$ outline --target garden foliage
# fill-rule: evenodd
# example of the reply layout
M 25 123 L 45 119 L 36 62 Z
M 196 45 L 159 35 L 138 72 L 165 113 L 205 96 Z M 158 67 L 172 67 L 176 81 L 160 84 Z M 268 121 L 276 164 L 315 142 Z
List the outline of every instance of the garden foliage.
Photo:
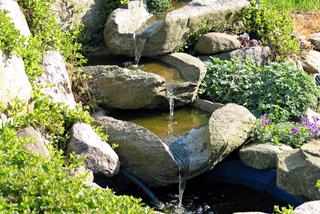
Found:
M 235 59 L 228 61 L 213 58 L 207 65 L 207 73 L 202 85 L 202 93 L 208 98 L 215 102 L 228 103 L 236 103 L 247 107 L 252 113 L 258 117 L 261 115 L 266 114 L 275 122 L 291 120 L 297 120 L 304 115 L 307 109 L 318 106 L 319 89 L 316 85 L 312 77 L 307 74 L 303 71 L 298 69 L 291 63 L 271 63 L 265 66 L 258 66 L 252 62 Z

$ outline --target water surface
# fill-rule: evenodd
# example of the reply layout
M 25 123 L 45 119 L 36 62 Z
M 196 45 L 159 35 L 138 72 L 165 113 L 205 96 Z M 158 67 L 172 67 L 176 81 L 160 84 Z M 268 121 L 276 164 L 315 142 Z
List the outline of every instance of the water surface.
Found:
M 149 130 L 158 136 L 163 138 L 168 137 L 177 136 L 181 136 L 187 134 L 191 129 L 199 127 L 204 125 L 208 123 L 209 118 L 208 114 L 197 109 L 189 107 L 184 107 L 175 109 L 173 118 L 170 121 L 168 110 L 125 110 L 110 112 L 109 115 L 117 119 L 118 119 L 135 123 Z

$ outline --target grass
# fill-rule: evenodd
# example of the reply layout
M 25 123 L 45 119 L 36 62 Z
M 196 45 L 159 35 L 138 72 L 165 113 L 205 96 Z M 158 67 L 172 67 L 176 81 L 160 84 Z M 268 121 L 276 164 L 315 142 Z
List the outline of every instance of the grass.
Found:
M 264 4 L 275 9 L 282 11 L 292 12 L 301 11 L 299 12 L 303 11 L 308 12 L 320 9 L 320 0 L 264 0 Z

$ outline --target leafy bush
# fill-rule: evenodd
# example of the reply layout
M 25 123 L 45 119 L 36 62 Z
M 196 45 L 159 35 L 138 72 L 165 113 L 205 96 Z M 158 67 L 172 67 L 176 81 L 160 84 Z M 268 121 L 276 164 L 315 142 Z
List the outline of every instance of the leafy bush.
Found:
M 228 61 L 213 58 L 211 62 L 207 63 L 207 73 L 202 85 L 202 93 L 213 101 L 225 103 L 235 103 L 246 106 L 250 110 L 257 116 L 267 114 L 274 122 L 285 121 L 291 119 L 295 120 L 302 116 L 309 107 L 314 107 L 318 105 L 319 90 L 312 77 L 307 74 L 303 71 L 299 70 L 289 63 L 272 63 L 268 65 L 260 67 L 251 62 L 246 62 L 236 59 Z
M 160 15 L 164 13 L 169 9 L 171 8 L 172 4 L 172 0 L 147 0 L 147 5 L 149 12 L 156 15 Z
M 289 205 L 287 209 L 287 207 L 283 207 L 275 206 L 274 209 L 273 213 L 276 214 L 294 214 L 294 212 L 293 207 Z
M 14 53 L 15 54 L 21 54 L 21 49 L 25 40 L 24 38 L 20 36 L 20 31 L 16 29 L 14 25 L 11 21 L 10 17 L 7 16 L 7 11 L 1 10 L 0 11 L 0 50 L 4 52 L 5 54 L 9 55 Z
M 319 128 L 317 124 L 320 118 L 315 118 L 311 121 L 304 117 L 301 117 L 300 123 L 290 122 L 272 123 L 265 114 L 259 121 L 252 135 L 252 137 L 255 142 L 266 143 L 271 143 L 278 144 L 280 143 L 289 145 L 295 148 L 299 148 L 302 144 L 306 143 L 312 139 L 318 139 L 320 133 Z
M 283 60 L 289 57 L 299 54 L 300 50 L 298 40 L 299 39 L 293 38 L 294 28 L 293 22 L 291 18 L 285 13 L 279 12 L 273 9 L 264 6 L 264 1 L 260 0 L 261 4 L 262 5 L 258 5 L 255 0 L 251 0 L 251 5 L 243 10 L 240 15 L 237 25 L 241 26 L 245 32 L 249 33 L 251 37 L 260 39 L 264 45 L 266 45 L 270 47 L 272 51 L 272 57 L 277 60 Z
M 139 199 L 127 196 L 115 196 L 110 189 L 102 189 L 85 186 L 82 182 L 83 177 L 71 177 L 65 173 L 67 170 L 73 168 L 78 165 L 77 161 L 66 164 L 61 152 L 57 152 L 49 158 L 44 158 L 31 154 L 22 148 L 29 140 L 17 138 L 14 129 L 7 125 L 0 130 L 0 211 L 2 213 L 111 213 L 152 213 L 151 209 L 147 207 L 143 207 Z

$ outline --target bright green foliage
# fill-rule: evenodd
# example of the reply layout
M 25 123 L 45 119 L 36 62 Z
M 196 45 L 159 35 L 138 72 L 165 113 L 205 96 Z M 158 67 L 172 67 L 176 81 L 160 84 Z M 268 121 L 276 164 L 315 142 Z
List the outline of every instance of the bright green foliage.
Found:
M 22 50 L 21 51 L 24 41 L 25 43 L 25 38 L 21 37 L 20 35 L 20 31 L 16 29 L 14 25 L 11 21 L 10 17 L 7 16 L 7 12 L 3 10 L 0 10 L 0 50 L 7 54 L 8 55 L 12 54 L 16 54 L 20 55 Z
M 304 114 L 307 108 L 311 107 L 316 107 L 318 103 L 319 90 L 312 77 L 307 74 L 303 71 L 296 69 L 291 63 L 272 63 L 268 65 L 260 67 L 251 62 L 245 62 L 238 60 L 225 61 L 213 58 L 211 62 L 207 63 L 207 73 L 202 85 L 202 89 L 204 94 L 213 101 L 225 103 L 235 103 L 246 106 L 250 110 L 257 116 L 266 114 L 274 121 L 285 121 L 289 119 L 296 119 Z
M 147 5 L 149 12 L 156 15 L 160 15 L 164 13 L 169 9 L 172 7 L 172 0 L 147 0 Z
M 313 138 L 313 136 L 306 126 L 302 126 L 301 124 L 293 122 L 289 122 L 273 123 L 266 125 L 260 119 L 252 135 L 253 142 L 266 143 L 271 143 L 278 144 L 280 143 L 289 145 L 295 148 L 299 148 L 302 144 L 306 143 Z
M 316 184 L 316 188 L 320 191 L 320 180 L 318 180 Z
M 255 0 L 251 0 L 251 6 L 250 6 L 242 11 L 238 23 L 245 32 L 249 33 L 252 38 L 258 38 L 262 41 L 263 45 L 266 45 L 270 47 L 272 51 L 272 57 L 277 60 L 283 60 L 289 57 L 299 54 L 300 50 L 297 38 L 293 38 L 294 28 L 293 22 L 291 18 L 285 13 L 279 12 L 270 8 L 263 6 L 263 0 L 260 1 L 262 5 L 260 6 L 257 5 Z
M 152 213 L 151 209 L 141 206 L 140 200 L 127 196 L 115 196 L 110 189 L 103 189 L 88 187 L 81 183 L 83 177 L 71 177 L 65 173 L 67 170 L 79 164 L 77 163 L 66 164 L 61 152 L 57 152 L 49 158 L 45 159 L 31 154 L 22 148 L 28 141 L 17 137 L 14 130 L 7 125 L 0 130 L 0 211 L 2 213 L 111 213 L 109 214 L 118 213 Z
M 274 209 L 273 214 L 295 214 L 292 206 L 289 205 L 288 208 L 284 207 L 275 206 Z
M 311 11 L 315 10 L 320 9 L 320 0 L 268 0 L 263 3 L 267 6 L 276 10 L 283 11 L 295 12 L 296 11 Z

